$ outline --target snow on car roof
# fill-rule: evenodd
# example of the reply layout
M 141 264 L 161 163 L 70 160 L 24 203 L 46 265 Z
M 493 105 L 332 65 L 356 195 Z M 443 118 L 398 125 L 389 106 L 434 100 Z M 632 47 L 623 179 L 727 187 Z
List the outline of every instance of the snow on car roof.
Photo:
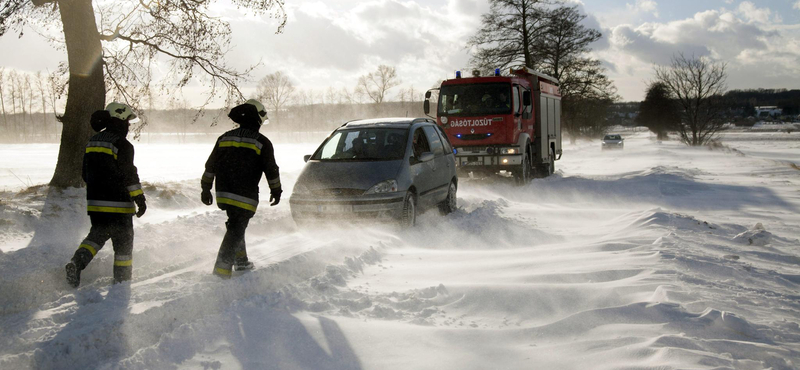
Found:
M 418 118 L 396 117 L 389 117 L 391 118 L 386 118 L 364 119 L 351 121 L 346 123 L 343 127 L 350 127 L 373 126 L 406 126 L 413 123 L 420 122 L 432 122 L 434 121 L 424 118 Z

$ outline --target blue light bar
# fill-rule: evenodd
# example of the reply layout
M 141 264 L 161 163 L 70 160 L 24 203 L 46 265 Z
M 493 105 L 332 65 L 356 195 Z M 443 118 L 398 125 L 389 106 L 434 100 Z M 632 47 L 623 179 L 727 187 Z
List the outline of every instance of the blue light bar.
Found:
M 456 78 L 459 79 L 461 78 L 461 71 L 456 71 Z
M 500 70 L 501 69 L 497 68 L 495 70 L 495 76 L 500 76 Z

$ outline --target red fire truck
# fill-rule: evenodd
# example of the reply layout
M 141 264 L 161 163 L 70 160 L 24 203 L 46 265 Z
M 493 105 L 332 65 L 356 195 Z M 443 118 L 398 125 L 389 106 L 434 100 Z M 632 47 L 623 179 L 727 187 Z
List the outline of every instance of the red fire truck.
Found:
M 510 75 L 502 76 L 499 69 L 491 76 L 481 76 L 476 71 L 471 78 L 462 78 L 461 73 L 456 71 L 456 78 L 443 81 L 438 89 L 438 101 L 435 119 L 445 130 L 456 151 L 456 162 L 460 175 L 484 175 L 501 173 L 512 174 L 519 184 L 525 184 L 532 176 L 545 177 L 554 172 L 554 162 L 562 155 L 561 140 L 561 99 L 557 79 L 522 68 L 510 70 Z M 423 110 L 430 116 L 431 91 L 427 91 Z

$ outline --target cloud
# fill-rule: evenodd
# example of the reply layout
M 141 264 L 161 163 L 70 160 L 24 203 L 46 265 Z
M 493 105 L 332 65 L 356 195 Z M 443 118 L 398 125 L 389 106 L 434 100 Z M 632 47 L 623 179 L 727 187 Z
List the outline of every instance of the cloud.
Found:
M 668 65 L 675 54 L 682 53 L 687 56 L 705 57 L 728 64 L 729 86 L 733 88 L 768 87 L 792 87 L 800 84 L 800 66 L 796 62 L 800 57 L 800 27 L 779 24 L 780 19 L 768 9 L 759 9 L 744 1 L 736 10 L 711 10 L 699 12 L 689 18 L 660 23 L 643 23 L 639 25 L 624 24 L 611 27 L 610 48 L 597 53 L 602 59 L 615 65 L 610 76 L 617 82 L 621 95 L 634 99 L 644 91 L 634 91 L 642 88 L 642 76 L 652 76 L 652 65 Z
M 752 2 L 744 1 L 739 6 L 737 9 L 739 14 L 750 23 L 759 23 L 763 24 L 778 23 L 782 22 L 780 15 L 777 14 L 773 17 L 771 8 L 758 8 Z
M 370 0 L 343 4 L 339 2 L 300 2 L 288 7 L 289 19 L 283 33 L 274 36 L 274 21 L 264 18 L 247 18 L 232 22 L 235 48 L 227 57 L 239 69 L 258 62 L 259 57 L 263 66 L 254 71 L 255 80 L 266 74 L 281 71 L 287 74 L 300 89 L 326 90 L 328 86 L 353 88 L 359 76 L 375 70 L 380 63 L 396 67 L 403 83 L 395 92 L 412 85 L 419 89 L 430 87 L 434 82 L 451 75 L 452 71 L 466 67 L 469 57 L 465 44 L 479 23 L 484 4 L 476 0 L 451 0 L 439 2 L 437 8 L 427 3 L 396 0 Z
M 652 14 L 657 18 L 659 17 L 658 8 L 658 4 L 653 0 L 636 0 L 636 4 L 629 4 L 631 3 L 626 4 L 627 9 L 634 12 L 638 12 Z
M 645 23 L 639 26 L 623 25 L 613 27 L 610 39 L 614 48 L 631 54 L 645 62 L 659 64 L 668 64 L 674 54 L 681 53 L 700 57 L 707 56 L 726 61 L 735 58 L 744 50 L 768 50 L 766 39 L 776 34 L 745 22 L 728 13 L 721 13 L 715 10 L 697 13 L 693 18 L 665 23 Z

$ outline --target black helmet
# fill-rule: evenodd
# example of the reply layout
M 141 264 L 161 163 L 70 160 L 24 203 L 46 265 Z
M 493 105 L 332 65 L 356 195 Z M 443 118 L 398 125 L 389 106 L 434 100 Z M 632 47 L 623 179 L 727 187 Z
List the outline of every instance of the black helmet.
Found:
M 232 108 L 228 116 L 235 122 L 241 125 L 253 124 L 258 125 L 268 123 L 267 113 L 262 104 L 256 100 L 251 99 L 242 104 Z
M 105 129 L 108 125 L 111 119 L 110 113 L 106 110 L 99 110 L 92 113 L 90 120 L 90 125 L 94 131 L 99 132 Z

